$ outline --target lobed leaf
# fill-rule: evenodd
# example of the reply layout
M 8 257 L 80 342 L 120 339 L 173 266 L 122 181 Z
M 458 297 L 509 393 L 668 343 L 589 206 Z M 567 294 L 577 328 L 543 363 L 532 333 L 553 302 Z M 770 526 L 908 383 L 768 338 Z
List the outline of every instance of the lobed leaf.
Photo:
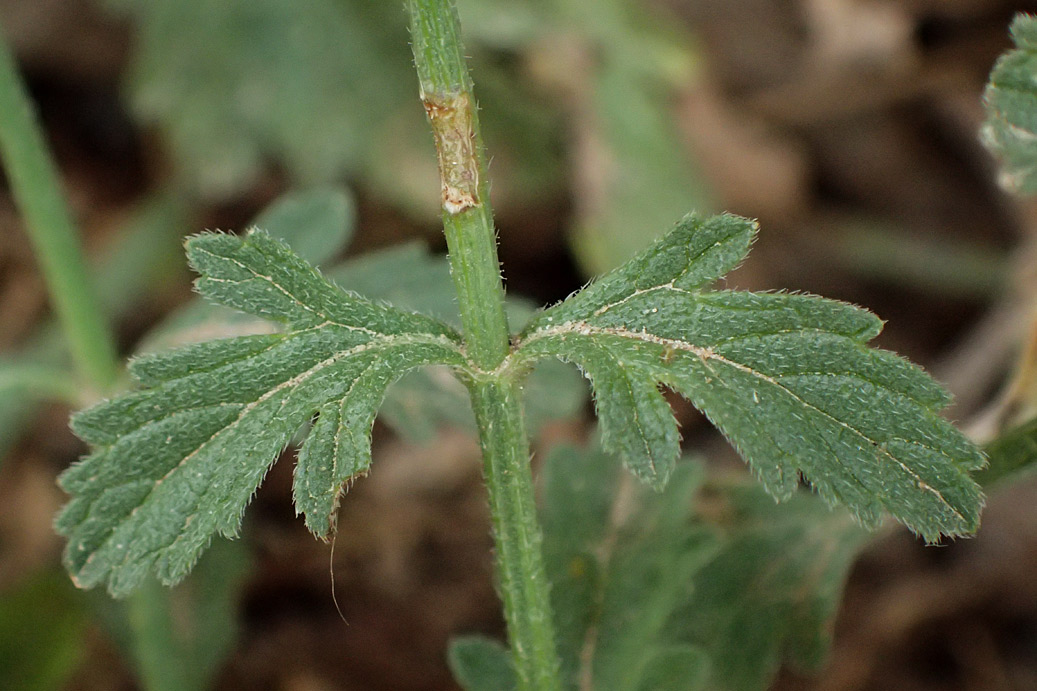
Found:
M 430 315 L 456 327 L 460 322 L 446 258 L 432 254 L 420 243 L 409 243 L 372 252 L 327 268 L 323 273 L 340 287 L 404 309 Z M 476 428 L 465 387 L 447 368 L 428 367 L 408 372 L 387 391 L 378 416 L 398 434 L 418 442 L 431 438 L 443 425 Z M 199 299 L 189 303 L 147 334 L 140 349 L 153 351 L 208 339 L 269 333 L 277 328 L 267 320 Z M 540 362 L 524 383 L 526 424 L 533 435 L 546 422 L 576 415 L 585 401 L 585 390 L 575 369 L 555 359 Z M 289 218 L 302 225 L 310 223 L 326 229 L 334 226 L 337 205 L 333 194 L 312 192 L 275 202 L 260 218 L 272 216 L 281 228 L 280 237 L 290 244 L 300 238 L 309 246 L 312 260 L 320 228 L 287 227 Z M 528 321 L 534 310 L 519 299 L 509 298 L 507 305 L 509 322 L 522 324 Z M 257 221 L 254 225 L 267 229 Z
M 1037 17 L 1020 13 L 1014 19 L 1010 29 L 1016 48 L 1003 54 L 994 65 L 984 96 L 987 118 L 982 131 L 984 144 L 1003 161 L 1002 182 L 1008 189 L 1025 194 L 1037 193 Z
M 316 415 L 313 438 L 304 445 L 296 472 L 297 511 L 305 513 L 308 527 L 321 537 L 327 535 L 341 485 L 368 467 L 370 424 L 387 386 L 409 369 L 426 364 L 465 365 L 457 333 L 435 319 L 381 305 L 341 290 L 265 232 L 255 231 L 243 238 L 218 234 L 198 235 L 187 242 L 188 257 L 201 275 L 195 285 L 204 296 L 223 305 L 283 323 L 284 331 L 200 343 L 134 360 L 129 369 L 145 388 L 100 404 L 73 417 L 73 431 L 95 448 L 92 454 L 62 474 L 61 485 L 73 496 L 57 520 L 58 531 L 70 538 L 63 559 L 77 584 L 86 588 L 104 582 L 115 596 L 126 594 L 153 568 L 165 583 L 175 583 L 187 573 L 214 534 L 236 535 L 246 506 L 268 468 L 298 430 Z M 318 451 L 330 450 L 329 463 Z
M 893 354 L 865 346 L 882 329 L 879 318 L 860 308 L 815 296 L 704 290 L 704 286 L 737 264 L 748 249 L 756 224 L 725 214 L 705 220 L 687 216 L 675 230 L 628 263 L 538 316 L 521 335 L 514 357 L 517 364 L 551 355 L 579 365 L 592 384 L 606 449 L 620 453 L 636 475 L 659 488 L 666 482 L 679 451 L 677 426 L 657 386 L 661 383 L 685 396 L 726 435 L 775 498 L 789 498 L 802 477 L 811 483 L 827 502 L 844 504 L 865 524 L 876 524 L 884 509 L 929 540 L 972 532 L 978 525 L 982 494 L 968 472 L 984 466 L 983 454 L 938 413 L 948 402 L 948 394 L 921 370 Z

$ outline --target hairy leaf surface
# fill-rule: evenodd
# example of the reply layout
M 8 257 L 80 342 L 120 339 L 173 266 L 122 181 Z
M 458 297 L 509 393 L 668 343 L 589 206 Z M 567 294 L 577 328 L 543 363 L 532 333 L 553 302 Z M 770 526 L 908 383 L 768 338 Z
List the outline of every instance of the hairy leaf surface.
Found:
M 786 500 L 803 477 L 830 503 L 844 503 L 863 523 L 876 524 L 883 508 L 927 539 L 972 532 L 976 528 L 983 495 L 967 472 L 983 466 L 983 455 L 939 413 L 949 396 L 920 369 L 891 353 L 865 346 L 882 328 L 878 317 L 851 305 L 807 295 L 706 290 L 707 285 L 735 266 L 747 252 L 756 224 L 728 214 L 705 220 L 687 216 L 672 232 L 626 264 L 538 316 L 522 334 L 515 356 L 518 362 L 554 355 L 578 365 L 592 384 L 606 449 L 620 453 L 634 473 L 656 487 L 666 482 L 679 451 L 677 426 L 657 386 L 662 383 L 683 395 L 707 415 L 741 453 L 773 496 Z
M 370 465 L 369 427 L 387 385 L 410 368 L 428 364 L 464 365 L 459 338 L 451 328 L 432 318 L 380 305 L 341 290 L 276 240 L 257 230 L 244 238 L 218 234 L 197 235 L 187 243 L 189 260 L 201 276 L 195 285 L 204 296 L 223 305 L 282 323 L 284 332 L 204 342 L 134 360 L 130 369 L 143 389 L 100 404 L 74 417 L 74 431 L 95 448 L 91 455 L 62 474 L 61 484 L 73 497 L 58 519 L 58 530 L 69 537 L 64 560 L 76 583 L 86 588 L 106 581 L 112 594 L 127 594 L 153 567 L 167 584 L 182 579 L 215 533 L 235 536 L 245 507 L 269 467 L 298 429 L 317 415 L 313 432 L 302 448 L 296 472 L 296 504 L 311 531 L 322 537 L 330 530 L 334 506 L 343 484 Z

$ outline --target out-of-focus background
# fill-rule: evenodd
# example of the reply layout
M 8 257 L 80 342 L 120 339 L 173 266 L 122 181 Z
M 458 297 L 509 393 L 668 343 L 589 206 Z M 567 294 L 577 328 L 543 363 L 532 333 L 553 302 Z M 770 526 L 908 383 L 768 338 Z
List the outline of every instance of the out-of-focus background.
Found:
M 948 414 L 981 442 L 1034 411 L 1025 383 L 1037 280 L 1037 204 L 1001 191 L 995 163 L 980 143 L 983 87 L 996 57 L 1010 45 L 1007 28 L 1013 15 L 1037 4 L 991 0 L 459 0 L 488 149 L 507 290 L 544 303 L 558 300 L 643 246 L 688 211 L 730 211 L 759 219 L 762 230 L 748 261 L 726 280 L 734 288 L 806 291 L 865 305 L 888 321 L 878 343 L 924 365 L 956 395 Z M 181 252 L 182 237 L 206 228 L 244 229 L 266 205 L 288 190 L 336 183 L 354 198 L 355 234 L 343 257 L 419 239 L 440 252 L 435 155 L 417 95 L 401 1 L 374 0 L 2 0 L 0 20 L 38 106 L 124 354 L 133 354 L 149 329 L 190 298 L 190 278 Z M 437 424 L 414 440 L 377 423 L 374 436 L 374 471 L 345 497 L 333 547 L 311 539 L 291 506 L 291 453 L 274 466 L 245 517 L 244 537 L 205 574 L 213 603 L 185 614 L 214 624 L 179 651 L 211 672 L 213 689 L 453 690 L 443 651 L 453 634 L 504 632 L 492 581 L 491 540 L 475 439 L 463 425 Z M 1037 488 L 1031 480 L 992 490 L 979 537 L 929 549 L 895 527 L 876 535 L 854 566 L 837 614 L 831 656 L 817 671 L 781 670 L 777 690 L 1037 689 Z M 69 407 L 25 397 L 0 402 L 0 686 L 6 689 L 139 689 L 133 657 L 166 644 L 128 640 L 125 623 L 136 615 L 70 587 L 51 520 L 64 500 L 54 478 L 86 449 L 68 430 Z M 0 197 L 0 350 L 10 360 L 61 359 L 44 285 L 10 197 Z M 737 465 L 732 452 L 691 407 L 675 400 L 687 449 L 720 466 Z M 539 427 L 536 449 L 587 437 L 592 412 L 587 405 Z

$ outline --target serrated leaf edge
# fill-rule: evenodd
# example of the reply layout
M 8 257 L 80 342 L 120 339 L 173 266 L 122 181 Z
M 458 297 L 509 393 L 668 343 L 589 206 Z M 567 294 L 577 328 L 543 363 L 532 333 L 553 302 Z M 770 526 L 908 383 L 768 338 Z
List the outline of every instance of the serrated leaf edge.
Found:
M 683 341 L 662 337 L 643 331 L 635 331 L 613 327 L 600 327 L 578 320 L 537 330 L 516 344 L 512 357 L 520 359 L 522 346 L 536 340 L 569 334 L 575 334 L 588 337 L 601 336 L 614 336 L 652 344 L 675 351 L 689 352 L 697 356 L 706 368 L 713 371 L 708 361 L 714 360 L 757 378 L 780 389 L 805 407 L 816 412 L 859 437 L 880 451 L 883 456 L 892 461 L 912 478 L 917 488 L 934 494 L 943 506 L 947 507 L 964 526 L 971 522 L 947 500 L 939 490 L 924 482 L 917 473 L 887 450 L 884 444 L 869 437 L 859 430 L 808 402 L 777 380 L 740 363 L 728 359 L 718 354 L 710 347 L 697 346 Z M 916 441 L 910 442 L 935 451 L 939 451 Z

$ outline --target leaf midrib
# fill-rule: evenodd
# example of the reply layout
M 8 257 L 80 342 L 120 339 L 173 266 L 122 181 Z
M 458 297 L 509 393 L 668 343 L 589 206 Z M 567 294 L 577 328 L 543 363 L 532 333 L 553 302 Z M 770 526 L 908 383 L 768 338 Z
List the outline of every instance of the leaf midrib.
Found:
M 154 482 L 148 492 L 126 516 L 119 520 L 102 542 L 98 544 L 80 567 L 80 571 L 86 568 L 114 537 L 119 527 L 132 520 L 135 514 L 151 502 L 155 492 L 166 480 L 179 471 L 209 444 L 228 431 L 240 424 L 244 417 L 262 403 L 285 389 L 302 383 L 325 368 L 341 360 L 381 346 L 394 346 L 404 342 L 448 346 L 464 358 L 464 353 L 454 341 L 446 336 L 407 334 L 385 335 L 343 351 L 338 352 L 270 389 L 254 401 L 245 404 L 234 421 L 222 427 L 187 454 L 172 468 Z M 172 548 L 188 531 L 181 531 L 171 543 L 154 548 L 145 554 L 149 555 Z M 125 566 L 131 557 L 131 552 L 128 548 L 122 562 L 109 571 L 115 571 Z M 198 497 L 196 504 L 200 505 L 214 486 L 208 485 Z M 106 493 L 103 489 L 89 504 L 87 515 L 95 504 Z M 151 419 L 133 432 L 157 421 Z M 146 555 L 134 555 L 137 560 Z M 114 444 L 105 448 L 110 449 Z
M 936 496 L 941 504 L 950 511 L 965 527 L 970 523 L 942 494 L 939 490 L 923 480 L 916 472 L 895 456 L 885 446 L 885 442 L 872 438 L 855 427 L 807 401 L 776 379 L 745 365 L 728 359 L 714 352 L 711 347 L 701 347 L 680 340 L 665 338 L 650 333 L 612 327 L 598 327 L 583 321 L 573 321 L 539 330 L 515 346 L 550 337 L 574 334 L 592 338 L 597 335 L 614 336 L 652 344 L 665 348 L 693 353 L 701 359 L 707 370 L 711 359 L 757 378 L 777 388 L 805 407 L 814 411 L 867 442 L 883 456 L 898 466 L 915 481 L 915 486 Z M 956 469 L 960 470 L 959 462 L 950 458 Z M 851 469 L 843 466 L 849 474 L 857 480 Z M 832 456 L 838 458 L 837 453 Z

